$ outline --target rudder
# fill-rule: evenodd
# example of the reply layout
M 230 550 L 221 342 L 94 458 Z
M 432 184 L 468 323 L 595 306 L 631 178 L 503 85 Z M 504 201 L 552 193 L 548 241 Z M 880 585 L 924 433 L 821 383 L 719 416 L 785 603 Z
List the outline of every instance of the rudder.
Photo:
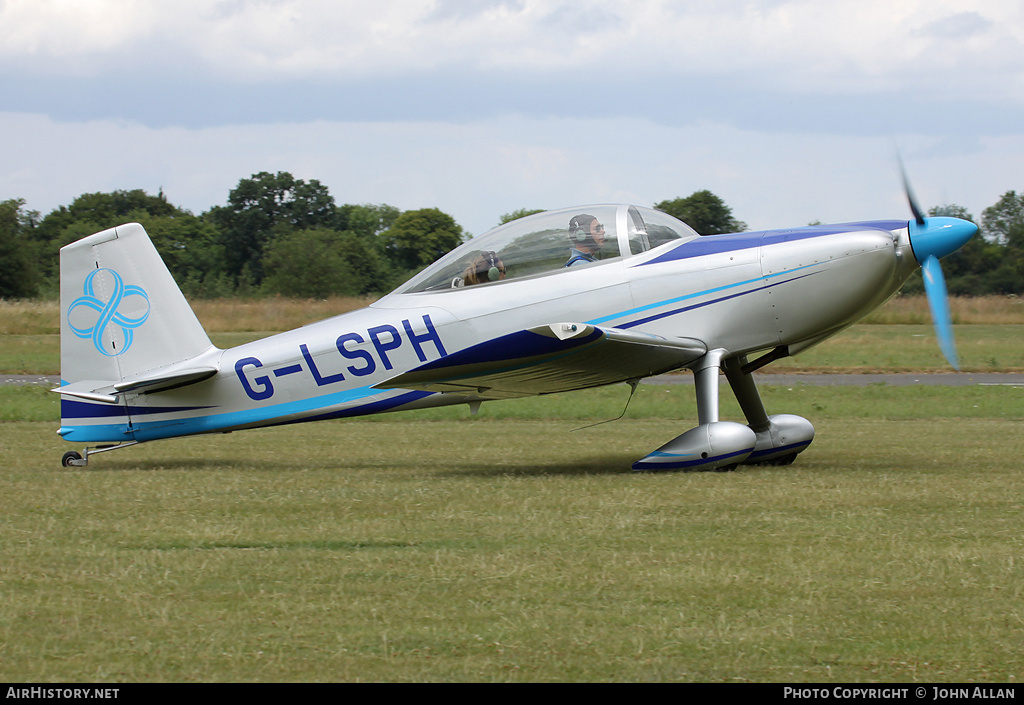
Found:
M 61 344 L 61 385 L 66 386 L 91 381 L 116 383 L 192 359 L 215 348 L 141 225 L 133 223 L 105 230 L 65 246 L 60 253 Z

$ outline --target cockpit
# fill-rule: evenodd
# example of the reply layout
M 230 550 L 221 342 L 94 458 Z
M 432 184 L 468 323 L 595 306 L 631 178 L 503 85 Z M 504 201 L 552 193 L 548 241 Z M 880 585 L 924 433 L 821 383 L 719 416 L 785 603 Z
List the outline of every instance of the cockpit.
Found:
M 669 242 L 699 237 L 696 232 L 674 217 L 653 209 L 627 205 L 593 205 L 544 212 L 509 222 L 467 242 L 446 255 L 398 289 L 397 293 L 457 290 L 590 267 L 640 254 Z

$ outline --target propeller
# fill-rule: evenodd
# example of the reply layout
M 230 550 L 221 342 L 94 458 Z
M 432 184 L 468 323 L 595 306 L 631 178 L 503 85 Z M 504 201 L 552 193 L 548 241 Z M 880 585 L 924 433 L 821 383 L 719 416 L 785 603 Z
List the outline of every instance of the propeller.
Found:
M 940 348 L 945 358 L 954 369 L 960 370 L 953 333 L 947 288 L 939 259 L 957 250 L 969 241 L 978 231 L 977 226 L 969 221 L 950 217 L 925 217 L 918 205 L 912 191 L 901 159 L 900 166 L 904 188 L 914 220 L 909 223 L 910 239 L 913 252 L 922 269 L 925 291 Z
M 901 157 L 899 157 L 899 163 L 903 184 L 905 194 L 907 198 L 912 213 L 918 226 L 923 226 L 926 222 L 925 218 L 917 203 L 910 185 L 906 170 Z
M 960 370 L 952 326 L 951 313 L 949 305 L 947 288 L 939 260 L 934 256 L 928 256 L 922 264 L 922 268 L 925 290 L 937 339 L 942 353 L 951 366 L 958 371 Z

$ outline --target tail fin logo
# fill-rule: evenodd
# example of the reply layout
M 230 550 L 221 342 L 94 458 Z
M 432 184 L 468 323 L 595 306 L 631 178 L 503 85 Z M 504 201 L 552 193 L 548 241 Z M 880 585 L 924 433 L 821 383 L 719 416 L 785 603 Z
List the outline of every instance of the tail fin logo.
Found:
M 138 285 L 125 285 L 121 276 L 113 270 L 105 268 L 92 270 L 85 280 L 82 296 L 73 301 L 67 310 L 67 320 L 70 328 L 77 337 L 85 339 L 91 338 L 96 349 L 102 354 L 109 357 L 115 357 L 125 353 L 130 347 L 134 338 L 134 329 L 145 323 L 150 313 L 150 304 L 148 293 Z M 107 274 L 113 281 L 113 290 L 109 299 L 104 302 L 96 293 L 95 279 L 102 274 Z M 123 341 L 119 351 L 113 344 L 111 350 L 107 350 L 103 343 L 103 334 L 111 325 L 120 328 Z M 85 327 L 76 326 L 72 321 L 72 316 L 78 310 L 84 310 L 75 317 L 92 321 L 93 311 L 96 315 L 95 324 Z M 119 312 L 122 304 L 134 297 L 142 298 L 141 302 L 128 301 L 134 309 L 130 315 Z

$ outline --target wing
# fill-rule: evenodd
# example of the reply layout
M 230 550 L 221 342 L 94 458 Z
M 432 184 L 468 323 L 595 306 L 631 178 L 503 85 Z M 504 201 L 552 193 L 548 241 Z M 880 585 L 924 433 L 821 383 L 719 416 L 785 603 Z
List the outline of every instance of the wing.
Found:
M 708 347 L 697 339 L 679 338 L 671 339 L 613 328 L 606 328 L 580 323 L 554 323 L 512 333 L 465 349 L 398 375 L 374 386 L 381 389 L 403 388 L 442 392 L 462 392 L 495 399 L 567 391 L 638 379 L 680 368 L 704 355 Z

